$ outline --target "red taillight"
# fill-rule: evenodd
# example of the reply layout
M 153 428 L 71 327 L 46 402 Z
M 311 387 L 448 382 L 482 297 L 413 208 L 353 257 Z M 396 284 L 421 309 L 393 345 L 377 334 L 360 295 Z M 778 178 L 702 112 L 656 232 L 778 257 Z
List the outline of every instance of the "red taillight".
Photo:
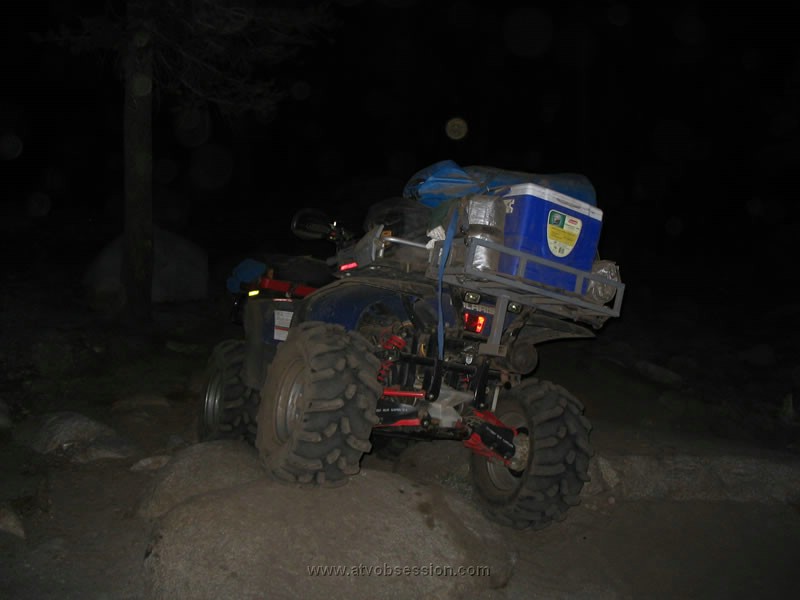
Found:
M 354 269 L 358 267 L 358 263 L 356 262 L 353 262 L 349 263 L 343 264 L 339 266 L 339 271 L 346 271 Z
M 483 315 L 466 312 L 464 314 L 464 326 L 466 330 L 476 333 L 481 333 L 486 323 L 486 317 Z

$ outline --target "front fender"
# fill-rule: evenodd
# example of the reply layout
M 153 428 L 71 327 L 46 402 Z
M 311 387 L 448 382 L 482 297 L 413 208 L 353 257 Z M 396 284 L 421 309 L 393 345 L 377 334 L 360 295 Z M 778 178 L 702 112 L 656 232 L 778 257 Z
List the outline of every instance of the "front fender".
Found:
M 527 344 L 536 345 L 548 341 L 562 339 L 595 338 L 595 334 L 586 327 L 567 321 L 535 313 L 525 320 L 524 325 L 513 333 L 514 344 Z

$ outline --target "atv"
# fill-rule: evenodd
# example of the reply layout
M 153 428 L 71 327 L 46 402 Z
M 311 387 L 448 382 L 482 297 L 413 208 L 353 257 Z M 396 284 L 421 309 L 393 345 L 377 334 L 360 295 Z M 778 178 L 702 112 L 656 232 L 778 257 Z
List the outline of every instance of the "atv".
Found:
M 509 208 L 507 190 L 475 196 L 459 196 L 439 205 L 439 233 L 431 238 L 434 209 L 406 197 L 387 200 L 366 219 L 364 236 L 355 236 L 319 210 L 300 210 L 290 226 L 301 239 L 328 239 L 336 246 L 336 255 L 326 262 L 334 275 L 331 282 L 316 288 L 274 278 L 271 271 L 243 284 L 236 301 L 242 307 L 243 339 L 221 341 L 211 357 L 200 418 L 200 439 L 240 437 L 254 444 L 268 473 L 285 483 L 337 487 L 359 472 L 362 457 L 375 449 L 412 440 L 451 440 L 470 448 L 470 471 L 479 500 L 490 519 L 515 528 L 540 528 L 563 519 L 568 509 L 578 504 L 592 454 L 589 439 L 591 426 L 581 402 L 561 386 L 532 376 L 538 362 L 537 345 L 550 340 L 594 337 L 593 331 L 620 314 L 624 286 L 612 262 L 595 260 L 590 270 L 575 269 L 531 251 L 507 246 L 493 219 Z M 569 289 L 527 278 L 536 268 L 572 277 Z

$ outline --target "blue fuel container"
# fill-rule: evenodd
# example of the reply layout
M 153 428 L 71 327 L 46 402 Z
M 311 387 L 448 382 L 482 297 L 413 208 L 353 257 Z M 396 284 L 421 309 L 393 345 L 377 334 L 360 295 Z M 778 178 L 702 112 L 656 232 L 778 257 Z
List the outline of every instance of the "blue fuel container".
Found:
M 596 207 L 551 189 L 530 183 L 513 185 L 503 197 L 506 207 L 506 216 L 504 230 L 504 246 L 546 259 L 565 266 L 584 271 L 591 271 L 596 256 L 602 224 L 602 210 Z M 530 261 L 521 276 L 528 280 L 567 291 L 585 293 L 588 281 L 584 282 L 583 290 L 576 290 L 576 275 Z M 499 272 L 515 276 L 520 266 L 520 258 L 509 254 L 502 254 L 499 263 Z

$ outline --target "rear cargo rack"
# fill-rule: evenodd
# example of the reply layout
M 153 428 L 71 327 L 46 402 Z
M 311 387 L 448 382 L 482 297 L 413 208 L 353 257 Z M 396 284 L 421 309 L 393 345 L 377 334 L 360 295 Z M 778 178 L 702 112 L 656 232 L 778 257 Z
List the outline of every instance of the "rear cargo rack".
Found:
M 500 298 L 504 297 L 511 301 L 565 317 L 600 325 L 610 317 L 619 317 L 625 288 L 623 283 L 595 273 L 580 270 L 481 238 L 468 236 L 455 239 L 442 276 L 443 282 Z M 576 278 L 575 288 L 571 291 L 562 290 L 527 279 L 522 276 L 530 262 L 572 275 Z M 516 257 L 518 261 L 514 275 L 476 268 L 475 253 L 481 248 L 494 251 L 500 256 Z M 605 304 L 594 303 L 580 293 L 588 281 L 613 287 L 616 291 L 614 298 Z M 426 277 L 438 280 L 444 242 L 436 241 L 430 254 Z

